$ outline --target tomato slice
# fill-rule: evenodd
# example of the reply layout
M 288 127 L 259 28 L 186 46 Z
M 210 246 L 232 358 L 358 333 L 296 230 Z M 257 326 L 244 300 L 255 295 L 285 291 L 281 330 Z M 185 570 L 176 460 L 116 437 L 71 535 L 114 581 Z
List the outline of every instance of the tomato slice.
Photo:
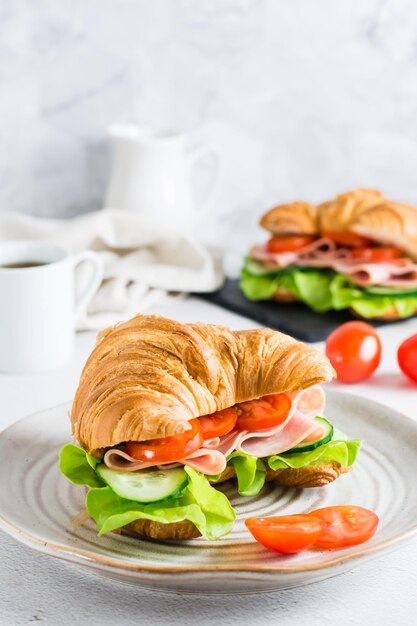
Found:
M 262 518 L 250 518 L 244 521 L 247 527 L 257 541 L 267 548 L 283 554 L 291 554 L 299 552 L 313 545 L 317 540 L 324 528 L 324 523 L 318 518 L 304 514 L 294 515 Z
M 377 262 L 381 262 L 393 260 L 403 257 L 402 251 L 395 247 L 360 247 L 352 250 L 353 257 L 360 259 L 364 261 Z
M 355 248 L 367 248 L 371 247 L 372 243 L 369 239 L 366 238 L 351 232 L 324 231 L 322 234 L 323 237 L 330 239 L 336 243 L 345 246 Z
M 292 402 L 290 396 L 285 393 L 280 394 L 266 395 L 261 398 L 236 405 L 238 416 L 236 427 L 237 430 L 246 430 L 250 431 L 266 429 L 283 423 L 288 416 L 292 406 Z
M 235 427 L 238 415 L 237 414 L 237 410 L 233 407 L 231 407 L 200 418 L 198 419 L 202 433 L 205 440 L 225 435 L 232 431 Z
M 352 383 L 361 381 L 371 376 L 380 363 L 382 350 L 381 341 L 377 332 L 374 328 L 365 322 L 357 321 L 352 321 L 341 325 L 337 328 L 327 337 L 325 350 L 326 355 L 335 369 L 339 380 L 346 383 Z
M 282 236 L 274 236 L 267 242 L 266 246 L 268 251 L 274 253 L 289 252 L 298 250 L 308 245 L 313 242 L 317 238 L 315 236 L 299 235 L 284 235 Z
M 126 453 L 138 460 L 156 462 L 154 464 L 174 462 L 189 455 L 196 450 L 201 447 L 204 439 L 199 423 L 199 419 L 193 419 L 189 421 L 191 429 L 180 434 L 164 438 L 150 440 L 142 442 L 128 442 L 126 445 Z
M 321 549 L 336 549 L 359 544 L 369 540 L 375 533 L 379 522 L 378 516 L 372 511 L 362 507 L 350 505 L 342 505 L 340 506 L 332 506 L 319 509 L 308 514 L 310 517 L 321 521 L 324 525 L 323 529 L 319 536 L 314 542 L 314 547 Z

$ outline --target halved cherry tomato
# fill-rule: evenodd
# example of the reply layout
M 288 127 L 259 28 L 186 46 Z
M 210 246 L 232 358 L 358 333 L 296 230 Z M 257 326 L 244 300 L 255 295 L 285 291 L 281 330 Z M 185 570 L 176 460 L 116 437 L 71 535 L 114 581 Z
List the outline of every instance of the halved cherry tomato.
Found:
M 401 369 L 404 374 L 409 377 L 412 381 L 417 382 L 417 334 L 414 334 L 401 343 L 398 349 L 397 356 L 398 362 Z
M 341 325 L 328 336 L 325 350 L 326 354 L 337 373 L 338 379 L 347 383 L 351 383 L 366 379 L 375 371 L 379 364 L 381 359 L 381 341 L 375 329 L 367 323 L 359 321 L 352 321 Z
M 370 240 L 360 235 L 350 232 L 324 231 L 322 234 L 323 237 L 331 239 L 334 242 L 347 247 L 358 248 L 362 248 L 369 247 L 373 244 Z
M 315 236 L 299 235 L 284 235 L 282 236 L 274 236 L 267 242 L 266 246 L 268 251 L 273 253 L 277 253 L 295 251 L 300 249 L 315 241 L 316 237 Z
M 262 429 L 270 428 L 284 422 L 288 415 L 292 406 L 292 402 L 290 396 L 285 393 L 277 394 L 263 396 L 262 398 L 238 404 L 236 406 L 238 413 L 238 418 L 236 424 L 236 429 L 252 431 Z
M 238 416 L 235 408 L 231 407 L 200 418 L 199 419 L 200 427 L 205 440 L 226 435 L 234 429 Z
M 321 549 L 336 549 L 359 544 L 369 540 L 375 534 L 379 521 L 378 516 L 372 511 L 362 507 L 350 505 L 342 505 L 340 506 L 332 506 L 319 509 L 308 514 L 312 519 L 317 519 L 323 523 L 324 527 L 319 536 L 314 542 L 314 547 Z
M 193 419 L 189 421 L 191 429 L 180 434 L 164 438 L 151 440 L 142 442 L 128 442 L 126 445 L 126 453 L 138 460 L 145 461 L 153 461 L 155 464 L 162 463 L 174 462 L 190 454 L 201 447 L 204 439 L 198 419 Z
M 352 250 L 353 257 L 360 259 L 364 261 L 377 262 L 381 262 L 393 260 L 401 258 L 403 254 L 402 251 L 397 248 L 393 247 L 360 247 Z
M 304 514 L 295 515 L 261 518 L 250 518 L 245 520 L 245 524 L 256 540 L 267 548 L 283 554 L 291 554 L 299 552 L 313 545 L 317 540 L 324 528 L 324 522 L 317 518 Z

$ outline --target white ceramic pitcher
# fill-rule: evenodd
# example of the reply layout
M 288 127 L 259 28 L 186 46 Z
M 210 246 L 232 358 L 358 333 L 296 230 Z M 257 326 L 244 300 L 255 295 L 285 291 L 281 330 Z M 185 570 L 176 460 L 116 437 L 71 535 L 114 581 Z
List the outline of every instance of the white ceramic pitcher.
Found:
M 113 142 L 113 166 L 109 185 L 105 200 L 105 207 L 128 209 L 163 221 L 164 224 L 181 229 L 193 229 L 207 208 L 218 181 L 220 170 L 220 155 L 216 147 L 212 145 L 203 146 L 194 150 L 187 150 L 186 135 L 172 131 L 154 131 L 134 125 L 121 124 L 111 127 L 109 132 Z M 211 185 L 203 201 L 197 201 L 194 195 L 192 185 L 192 169 L 197 160 L 210 154 L 214 160 L 214 172 Z

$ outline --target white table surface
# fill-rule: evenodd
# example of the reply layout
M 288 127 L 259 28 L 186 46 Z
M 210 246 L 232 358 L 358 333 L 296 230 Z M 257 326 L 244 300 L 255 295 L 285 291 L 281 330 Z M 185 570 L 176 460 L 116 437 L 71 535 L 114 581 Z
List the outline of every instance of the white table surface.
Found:
M 40 554 L 17 543 L 0 531 L 0 624 L 9 626 L 39 623 L 64 626 L 86 625 L 89 621 L 98 626 L 127 626 L 141 624 L 148 626 L 200 624 L 217 624 L 221 626 L 276 624 L 280 626 L 295 625 L 324 626 L 335 623 L 339 626 L 366 624 L 370 626 L 417 624 L 417 594 L 414 589 L 417 578 L 417 538 L 402 545 L 394 552 L 362 565 L 353 571 L 313 585 L 283 592 L 244 596 L 189 596 L 151 592 L 102 579 L 81 568 Z M 69 400 L 74 393 L 82 367 L 94 343 L 95 333 L 79 333 L 73 359 L 64 369 L 49 374 L 17 376 L 0 375 L 0 429 L 26 415 Z M 380 329 L 384 350 L 382 364 L 374 377 L 365 383 L 350 386 L 333 383 L 345 391 L 370 397 L 417 418 L 417 387 L 403 377 L 396 363 L 396 348 L 402 340 L 417 331 L 417 320 Z M 154 311 L 184 321 L 198 321 L 227 324 L 235 328 L 254 327 L 254 323 L 196 299 L 174 303 Z

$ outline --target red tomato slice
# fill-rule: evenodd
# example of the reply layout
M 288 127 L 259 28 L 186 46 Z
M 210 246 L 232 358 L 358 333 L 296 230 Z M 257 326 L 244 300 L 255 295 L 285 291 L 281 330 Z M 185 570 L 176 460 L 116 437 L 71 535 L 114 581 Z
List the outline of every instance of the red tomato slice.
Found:
M 404 374 L 409 377 L 412 381 L 417 382 L 417 334 L 415 334 L 403 341 L 398 349 L 397 356 L 398 362 L 401 369 Z
M 150 440 L 142 442 L 128 442 L 126 445 L 126 453 L 138 460 L 155 462 L 155 464 L 173 462 L 185 457 L 201 447 L 204 438 L 200 428 L 199 419 L 193 419 L 189 421 L 191 429 L 180 434 L 164 438 Z
M 238 416 L 236 427 L 237 430 L 246 430 L 251 431 L 269 428 L 283 423 L 287 417 L 292 407 L 292 402 L 290 397 L 287 393 L 268 395 L 261 398 L 236 405 Z
M 372 242 L 368 239 L 354 233 L 348 232 L 324 231 L 322 234 L 323 237 L 331 239 L 334 242 L 347 247 L 358 248 L 367 248 L 371 246 Z
M 381 262 L 393 260 L 403 257 L 402 251 L 397 248 L 393 247 L 360 247 L 352 250 L 353 257 L 369 262 Z
M 220 437 L 227 434 L 233 430 L 236 424 L 237 418 L 237 412 L 235 408 L 231 407 L 200 418 L 198 419 L 203 436 L 205 440 L 216 437 Z
M 367 323 L 358 321 L 352 321 L 341 325 L 328 336 L 326 343 L 326 354 L 337 373 L 338 379 L 344 382 L 349 383 L 357 382 L 366 379 L 375 371 L 379 364 L 381 359 L 381 341 L 375 329 Z
M 250 518 L 244 521 L 247 527 L 257 541 L 267 548 L 283 554 L 291 554 L 299 552 L 313 545 L 317 540 L 324 527 L 324 523 L 318 518 L 303 514 L 295 515 L 261 518 Z
M 299 235 L 284 235 L 282 236 L 274 236 L 267 242 L 266 246 L 268 251 L 273 253 L 277 253 L 295 251 L 300 249 L 315 241 L 316 237 L 315 236 Z
M 327 507 L 313 511 L 308 515 L 312 518 L 320 520 L 324 524 L 324 528 L 318 537 L 314 542 L 314 547 L 321 549 L 336 549 L 359 544 L 369 540 L 375 534 L 379 521 L 378 516 L 372 511 L 362 507 L 349 505 Z

